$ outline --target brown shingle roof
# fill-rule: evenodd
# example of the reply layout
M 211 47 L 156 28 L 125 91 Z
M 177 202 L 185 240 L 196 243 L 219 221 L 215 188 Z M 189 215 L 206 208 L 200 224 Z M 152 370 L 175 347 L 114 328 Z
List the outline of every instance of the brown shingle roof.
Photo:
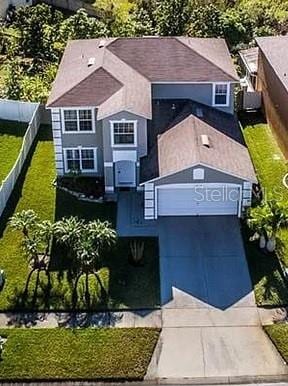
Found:
M 125 110 L 151 119 L 151 82 L 176 82 L 237 81 L 238 78 L 230 57 L 225 41 L 221 39 L 213 39 L 150 37 L 143 38 L 129 38 L 105 39 L 104 47 L 99 47 L 100 39 L 71 41 L 67 46 L 60 65 L 47 105 L 48 107 L 87 106 L 95 106 L 99 108 L 98 113 L 99 118 Z M 93 58 L 94 63 L 88 67 L 89 58 Z
M 283 84 L 288 91 L 288 70 L 287 66 L 288 58 L 288 36 L 275 36 L 273 37 L 262 37 L 256 38 L 257 45 L 263 53 L 268 61 Z
M 51 94 L 51 98 L 52 102 L 50 102 L 52 107 L 56 104 L 62 107 L 77 106 L 98 106 L 105 102 L 109 97 L 117 92 L 123 85 L 119 81 L 109 74 L 104 68 L 99 68 L 93 72 L 69 90 L 63 95 L 60 94 L 61 96 L 53 102 L 53 94 Z M 55 98 L 57 98 L 57 93 L 55 93 Z
M 204 39 L 179 37 L 146 37 L 144 38 L 134 38 L 116 39 L 108 45 L 108 49 L 136 70 L 153 82 L 170 81 L 175 82 L 192 81 L 232 81 L 239 80 L 230 57 L 225 41 L 221 39 Z
M 98 119 L 102 119 L 106 116 L 125 110 L 137 114 L 146 118 L 151 118 L 151 86 L 149 81 L 109 51 L 99 47 L 99 39 L 75 41 L 69 43 L 61 62 L 57 76 L 53 85 L 52 91 L 47 104 L 48 107 L 55 107 L 94 106 L 98 107 Z M 93 58 L 94 63 L 88 66 L 89 58 Z
M 249 181 L 256 182 L 257 180 L 247 148 L 242 144 L 236 141 L 208 124 L 194 115 L 190 115 L 160 136 L 158 139 L 158 152 L 159 174 L 160 177 L 178 172 L 197 164 L 202 164 L 207 166 Z M 201 135 L 207 135 L 211 146 L 207 147 L 202 144 Z

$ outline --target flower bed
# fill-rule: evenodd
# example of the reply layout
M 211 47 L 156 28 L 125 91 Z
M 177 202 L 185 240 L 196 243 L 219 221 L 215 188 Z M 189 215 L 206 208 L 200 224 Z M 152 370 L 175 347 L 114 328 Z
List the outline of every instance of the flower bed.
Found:
M 57 187 L 82 199 L 87 198 L 93 200 L 98 200 L 103 198 L 104 192 L 104 182 L 102 178 L 77 176 L 75 177 L 62 177 L 57 179 Z

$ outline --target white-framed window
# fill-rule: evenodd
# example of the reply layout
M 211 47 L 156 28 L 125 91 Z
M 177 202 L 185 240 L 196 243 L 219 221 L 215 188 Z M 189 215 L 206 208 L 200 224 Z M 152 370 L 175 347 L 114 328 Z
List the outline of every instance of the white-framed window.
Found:
M 65 170 L 66 173 L 73 171 L 78 170 L 84 173 L 97 172 L 97 148 L 87 147 L 77 147 L 75 148 L 64 148 L 63 150 L 64 152 Z
M 228 83 L 214 83 L 213 86 L 213 106 L 221 106 L 225 107 L 229 106 L 230 92 L 230 84 Z
M 122 120 L 120 121 L 110 121 L 111 129 L 111 145 L 114 147 L 133 147 L 137 146 L 137 121 L 132 121 Z
M 71 108 L 62 109 L 62 111 L 63 133 L 73 133 L 77 132 L 81 133 L 94 132 L 95 130 L 95 126 L 93 110 L 88 108 L 75 109 Z

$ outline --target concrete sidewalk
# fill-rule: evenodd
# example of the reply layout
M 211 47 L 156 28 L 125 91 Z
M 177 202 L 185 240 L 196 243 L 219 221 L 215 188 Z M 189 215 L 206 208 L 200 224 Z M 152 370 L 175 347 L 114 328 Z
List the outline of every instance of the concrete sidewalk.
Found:
M 26 327 L 27 328 L 47 328 L 68 327 L 77 328 L 92 327 L 96 328 L 103 327 L 132 328 L 130 327 L 152 327 L 161 328 L 162 324 L 161 310 L 128 311 L 124 310 L 125 311 L 110 312 L 84 313 L 69 313 L 65 312 L 53 313 L 54 312 L 45 313 L 41 312 L 37 313 L 0 313 L 0 328 Z
M 251 382 L 257 380 L 283 380 L 288 377 L 288 368 L 262 329 L 256 326 L 252 327 L 218 327 L 202 327 L 164 328 L 161 335 L 161 351 L 157 368 L 157 376 L 159 383 L 177 384 L 184 383 L 227 383 L 232 380 Z

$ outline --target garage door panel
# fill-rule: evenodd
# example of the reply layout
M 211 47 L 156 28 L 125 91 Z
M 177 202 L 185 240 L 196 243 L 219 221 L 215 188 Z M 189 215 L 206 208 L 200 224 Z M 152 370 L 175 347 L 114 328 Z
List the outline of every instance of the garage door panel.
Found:
M 206 187 L 198 188 L 200 187 L 184 188 L 160 188 L 158 191 L 158 216 L 172 216 L 177 215 L 181 216 L 190 215 L 238 215 L 239 192 L 239 188 L 231 187 L 233 188 L 222 187 L 216 188 Z

